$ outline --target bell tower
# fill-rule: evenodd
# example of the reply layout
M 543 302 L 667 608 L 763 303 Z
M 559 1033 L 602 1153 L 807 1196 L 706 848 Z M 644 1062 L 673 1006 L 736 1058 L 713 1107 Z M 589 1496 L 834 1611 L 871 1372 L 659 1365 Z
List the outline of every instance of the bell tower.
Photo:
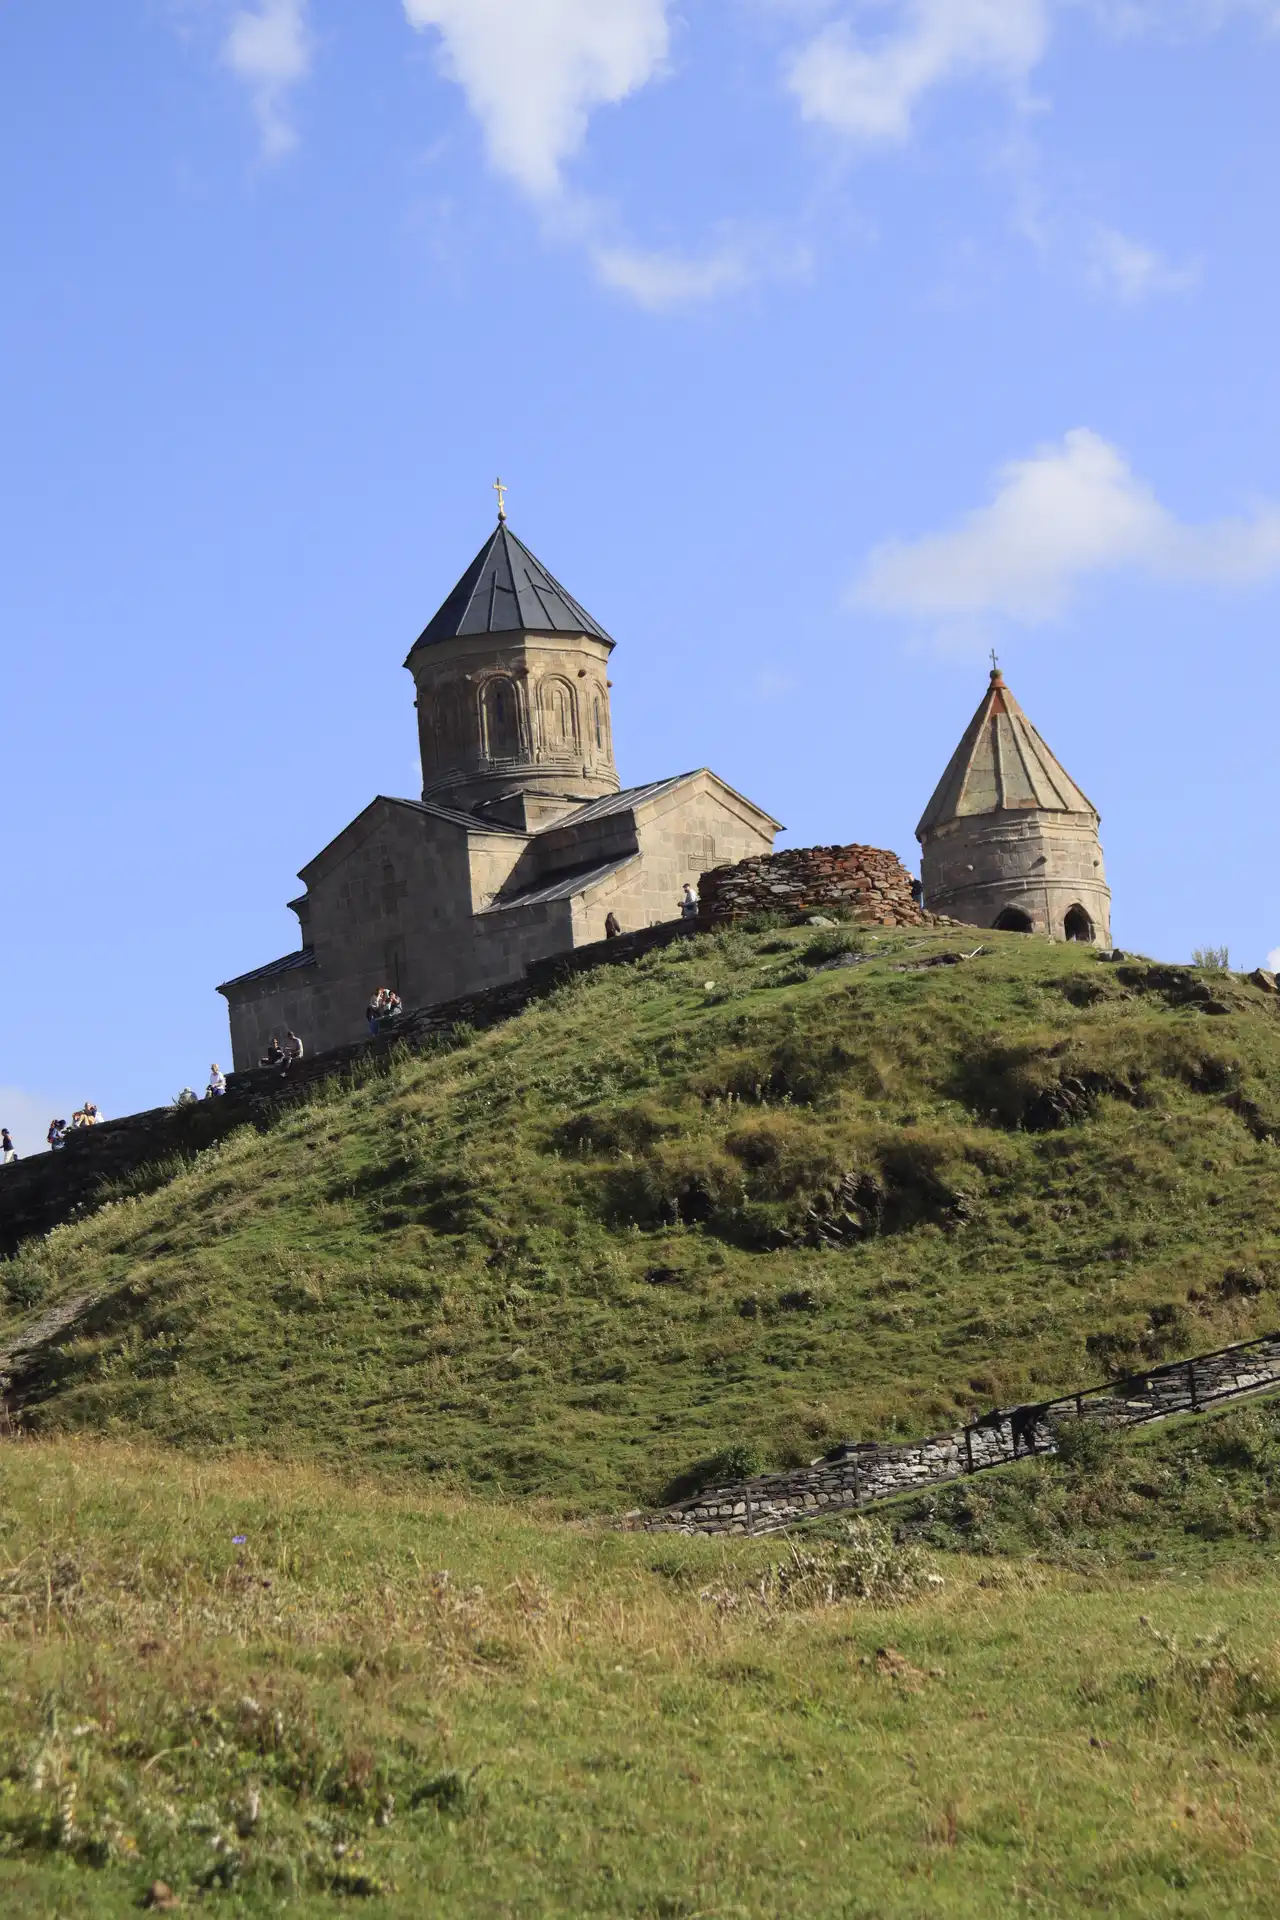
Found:
M 413 646 L 405 663 L 415 680 L 424 798 L 534 831 L 590 800 L 608 796 L 620 788 L 612 748 L 608 664 L 615 643 L 510 530 L 500 495 L 499 524 Z
M 1045 743 L 1008 688 L 998 666 L 994 666 L 986 692 L 915 831 L 922 848 L 921 874 L 927 908 L 979 927 L 1046 934 L 1051 938 L 1111 946 L 1111 900 L 1099 837 L 1100 816 Z

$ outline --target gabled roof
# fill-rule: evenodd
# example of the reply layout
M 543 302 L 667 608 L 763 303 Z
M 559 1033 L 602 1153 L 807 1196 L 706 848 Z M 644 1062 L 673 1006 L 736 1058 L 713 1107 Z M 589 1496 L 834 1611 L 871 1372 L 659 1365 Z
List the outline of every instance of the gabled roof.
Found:
M 1084 813 L 1097 817 L 1097 810 L 1065 771 L 1009 691 L 998 668 L 992 672 L 988 689 L 915 830 L 918 839 L 950 820 L 1010 809 Z
M 551 835 L 562 829 L 588 823 L 631 810 L 703 775 L 711 779 L 722 792 L 729 794 L 778 831 L 782 830 L 781 824 L 706 767 L 620 791 L 586 803 L 571 813 L 561 817 L 540 830 L 540 835 Z
M 528 632 L 586 634 L 613 645 L 612 637 L 576 602 L 502 520 L 416 642 L 410 655 L 422 646 L 470 635 Z
M 315 965 L 314 951 L 309 945 L 221 984 L 216 990 L 223 993 L 235 987 L 298 969 Z
M 584 804 L 550 824 L 541 831 L 548 834 L 569 826 L 576 826 L 626 812 L 694 777 L 691 772 L 619 791 Z
M 635 853 L 629 853 L 609 861 L 575 868 L 524 890 L 496 896 L 489 905 L 480 910 L 482 914 L 490 914 L 569 899 L 587 891 L 633 863 L 639 856 Z

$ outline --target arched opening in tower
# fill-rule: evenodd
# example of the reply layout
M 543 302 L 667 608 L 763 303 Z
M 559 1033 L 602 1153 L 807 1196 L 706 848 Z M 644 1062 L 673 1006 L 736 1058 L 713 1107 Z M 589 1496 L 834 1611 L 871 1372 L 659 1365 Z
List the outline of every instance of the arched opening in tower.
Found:
M 1093 943 L 1095 937 L 1095 928 L 1091 918 L 1083 906 L 1075 903 L 1067 912 L 1064 923 L 1065 938 L 1071 942 Z
M 1034 930 L 1031 918 L 1023 911 L 1011 907 L 1003 910 L 993 924 L 995 930 L 1023 933 L 1030 933 Z

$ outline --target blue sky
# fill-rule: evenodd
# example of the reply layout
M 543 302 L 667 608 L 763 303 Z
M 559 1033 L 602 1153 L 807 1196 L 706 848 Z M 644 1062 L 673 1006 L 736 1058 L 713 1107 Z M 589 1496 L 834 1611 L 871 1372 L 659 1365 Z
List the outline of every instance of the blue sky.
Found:
M 863 839 L 916 859 L 913 827 L 982 690 L 988 648 L 1056 752 L 1100 808 L 1120 943 L 1170 958 L 1216 943 L 1250 966 L 1280 947 L 1274 755 L 1280 568 L 1279 0 L 484 0 L 0 1 L 0 130 L 6 294 L 0 305 L 0 658 L 7 909 L 0 1002 L 0 1112 L 26 1145 L 86 1096 L 114 1114 L 167 1099 L 229 1051 L 217 982 L 296 945 L 294 874 L 374 793 L 416 791 L 409 644 L 487 534 L 500 470 L 514 528 L 615 636 L 615 737 L 628 782 L 707 763 L 786 821 L 792 844 Z

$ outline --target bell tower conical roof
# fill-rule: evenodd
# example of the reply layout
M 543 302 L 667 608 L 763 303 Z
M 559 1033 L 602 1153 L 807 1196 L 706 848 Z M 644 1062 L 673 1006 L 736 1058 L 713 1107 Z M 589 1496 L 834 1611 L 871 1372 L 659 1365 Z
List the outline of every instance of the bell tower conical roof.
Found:
M 410 658 L 419 648 L 462 637 L 516 633 L 587 634 L 613 647 L 613 638 L 571 596 L 511 530 L 504 516 L 411 649 Z
M 987 690 L 915 830 L 918 840 L 950 821 L 1002 811 L 1037 810 L 1047 812 L 1087 814 L 1098 820 L 1097 810 L 1067 773 L 1018 704 L 997 666 L 992 672 Z

